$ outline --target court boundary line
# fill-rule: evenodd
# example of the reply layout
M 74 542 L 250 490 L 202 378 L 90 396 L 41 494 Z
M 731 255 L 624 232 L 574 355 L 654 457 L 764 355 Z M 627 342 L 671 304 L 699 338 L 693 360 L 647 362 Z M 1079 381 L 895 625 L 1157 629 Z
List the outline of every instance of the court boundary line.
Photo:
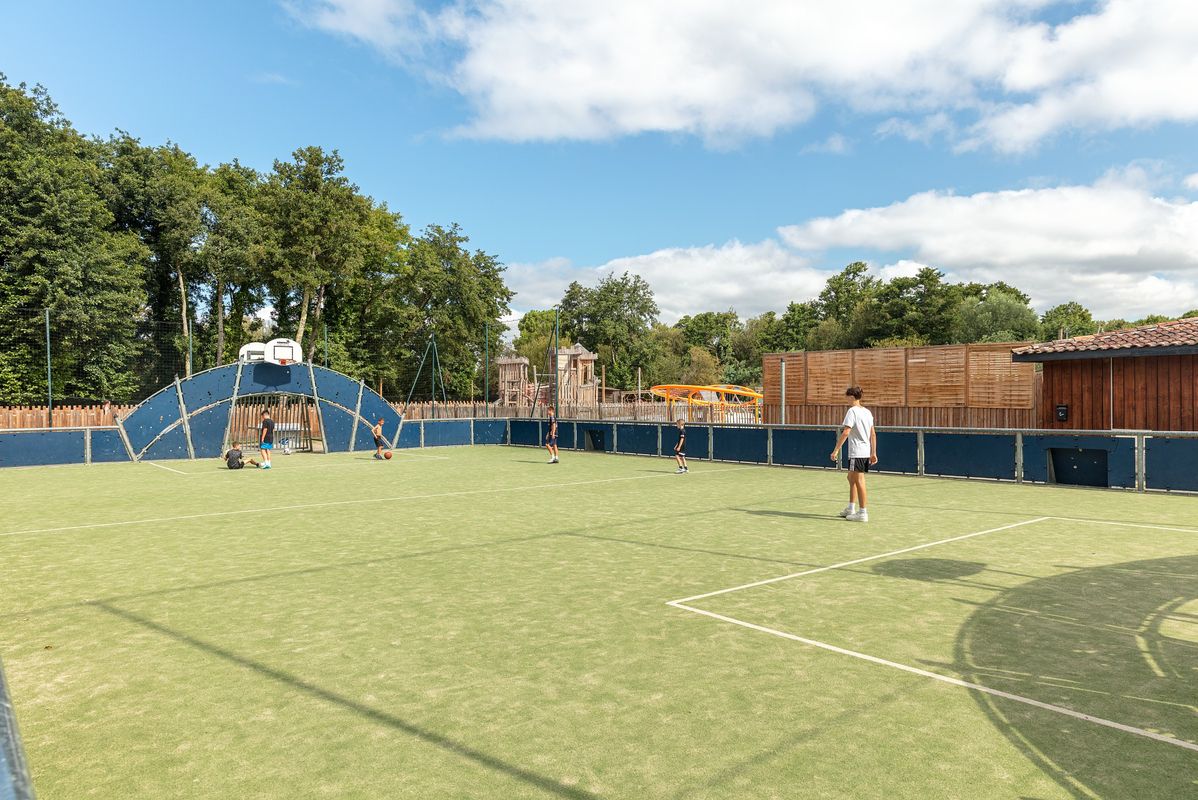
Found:
M 151 461 L 146 461 L 144 460 L 136 463 L 147 464 L 180 475 L 187 476 L 191 474 L 183 471 L 182 471 Z
M 540 484 L 490 488 L 426 494 L 363 498 L 313 503 L 208 512 L 203 513 L 107 522 L 12 531 L 0 531 L 0 537 L 65 533 L 77 531 L 169 522 L 179 522 L 188 520 L 251 514 L 260 514 L 331 507 L 389 503 L 442 498 L 470 496 L 568 487 L 675 477 L 674 472 L 663 472 L 657 474 Z M 699 475 L 720 475 L 758 468 L 756 465 L 713 470 L 703 470 Z
M 984 694 L 1009 700 L 1198 753 L 1198 743 L 1192 742 L 1031 698 L 845 648 L 692 606 L 687 603 L 749 588 L 753 588 L 950 543 L 988 534 L 1053 520 L 1190 533 L 1198 533 L 1197 529 L 1051 516 L 1043 516 L 1003 526 L 831 565 L 666 602 L 667 606 L 824 650 Z

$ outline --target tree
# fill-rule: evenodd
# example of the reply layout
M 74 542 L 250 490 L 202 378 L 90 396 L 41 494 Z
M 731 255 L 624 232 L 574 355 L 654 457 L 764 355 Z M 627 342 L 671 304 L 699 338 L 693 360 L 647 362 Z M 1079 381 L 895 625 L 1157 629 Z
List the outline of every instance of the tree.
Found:
M 1033 310 L 1015 296 L 998 290 L 989 292 L 985 300 L 973 297 L 963 300 L 958 307 L 953 329 L 954 341 L 961 343 L 1017 341 L 1034 339 L 1039 331 L 1039 322 Z
M 642 375 L 645 386 L 680 383 L 684 360 L 687 350 L 683 333 L 680 329 L 660 323 L 653 323 L 647 338 L 646 357 Z
M 557 315 L 553 309 L 546 310 L 531 310 L 525 313 L 518 324 L 519 334 L 513 342 L 513 348 L 517 355 L 527 358 L 531 365 L 536 365 L 540 371 L 552 370 L 552 361 L 546 359 L 553 345 Z M 563 346 L 567 346 L 569 342 L 559 342 Z
M 778 350 L 801 350 L 807 348 L 809 335 L 819 322 L 819 309 L 816 301 L 807 301 L 802 303 L 791 302 L 780 320 L 780 328 L 778 344 Z
M 60 345 L 53 349 L 54 394 L 59 398 L 128 400 L 138 388 L 136 322 L 145 301 L 141 269 L 149 253 L 134 235 L 117 229 L 104 195 L 103 157 L 99 147 L 76 133 L 42 87 L 10 86 L 0 74 L 0 399 L 9 403 L 42 402 L 45 398 L 46 359 L 43 309 L 50 309 L 50 337 Z
M 721 378 L 722 371 L 718 359 L 703 347 L 695 345 L 688 348 L 686 359 L 680 377 L 680 383 L 690 385 L 708 385 L 718 383 Z
M 1131 323 L 1133 327 L 1137 327 L 1158 324 L 1164 322 L 1172 321 L 1172 318 L 1164 315 L 1154 314 L 1150 314 L 1141 319 Z
M 367 222 L 371 204 L 342 173 L 344 164 L 338 152 L 325 153 L 321 147 L 311 146 L 295 150 L 290 162 L 276 161 L 263 193 L 263 211 L 275 235 L 273 271 L 280 290 L 276 290 L 276 301 L 285 301 L 284 290 L 293 291 L 298 299 L 298 312 L 295 324 L 295 340 L 303 343 L 311 314 L 313 326 L 317 325 L 324 310 L 326 293 L 341 284 L 352 283 L 363 262 L 360 233 Z M 310 359 L 316 347 L 314 338 L 306 350 Z
M 1198 317 L 1198 308 L 1186 312 L 1179 317 L 1183 319 L 1188 318 Z
M 585 288 L 575 281 L 568 287 L 560 305 L 563 329 L 579 342 L 600 356 L 601 362 L 608 367 L 608 380 L 612 385 L 627 386 L 635 380 L 635 367 L 646 360 L 645 338 L 659 311 L 650 286 L 642 277 L 625 272 L 619 278 L 610 273 L 593 288 Z
M 742 328 L 738 315 L 730 309 L 726 312 L 704 312 L 691 316 L 684 316 L 674 325 L 684 332 L 684 338 L 687 344 L 704 347 L 720 361 L 726 361 L 730 356 L 732 339 L 736 332 Z
M 863 262 L 853 262 L 845 267 L 842 271 L 828 279 L 816 302 L 819 319 L 834 319 L 844 323 L 861 300 L 873 295 L 879 287 L 878 279 L 870 275 L 868 265 Z
M 1093 318 L 1090 311 L 1077 302 L 1070 301 L 1056 306 L 1045 312 L 1041 317 L 1041 336 L 1045 339 L 1056 339 L 1063 333 L 1064 338 L 1074 336 L 1087 335 L 1097 332 L 1098 324 Z

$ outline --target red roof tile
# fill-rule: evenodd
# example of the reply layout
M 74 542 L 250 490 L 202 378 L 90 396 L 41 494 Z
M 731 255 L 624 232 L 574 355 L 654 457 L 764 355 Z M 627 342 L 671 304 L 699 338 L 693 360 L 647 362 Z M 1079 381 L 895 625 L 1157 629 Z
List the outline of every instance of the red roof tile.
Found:
M 1198 316 L 1134 328 L 1076 337 L 1031 345 L 1013 350 L 1013 354 L 1023 356 L 1063 353 L 1174 347 L 1198 347 Z

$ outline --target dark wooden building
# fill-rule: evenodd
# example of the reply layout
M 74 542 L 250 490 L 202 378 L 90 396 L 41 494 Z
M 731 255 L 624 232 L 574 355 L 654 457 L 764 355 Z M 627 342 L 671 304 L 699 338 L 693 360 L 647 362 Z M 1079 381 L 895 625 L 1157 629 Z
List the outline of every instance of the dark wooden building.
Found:
M 1041 362 L 1043 366 L 1038 426 L 1045 429 L 1099 430 L 1198 431 L 1198 316 L 1154 325 L 1042 343 L 1014 349 L 1012 358 L 1016 363 Z

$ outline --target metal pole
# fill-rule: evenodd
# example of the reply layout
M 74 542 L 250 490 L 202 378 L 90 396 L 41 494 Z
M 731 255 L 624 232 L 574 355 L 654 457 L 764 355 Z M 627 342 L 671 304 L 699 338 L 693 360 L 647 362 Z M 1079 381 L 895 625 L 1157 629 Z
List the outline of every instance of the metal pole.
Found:
M 190 378 L 192 374 L 193 354 L 193 338 L 191 325 L 188 328 L 188 352 L 186 370 L 186 377 Z
M 327 370 L 328 366 L 329 347 L 328 340 L 328 333 L 327 322 L 324 325 L 324 366 Z
M 436 393 L 435 388 L 437 369 L 437 359 L 435 341 L 435 333 L 430 340 L 430 345 L 432 349 L 433 358 L 430 370 L 431 408 L 431 413 L 432 419 L 436 419 Z
M 637 391 L 636 398 L 634 402 L 634 419 L 639 419 L 639 407 L 641 400 L 642 374 L 641 367 L 637 367 Z
M 50 308 L 44 308 L 45 318 L 46 361 L 47 379 L 47 427 L 53 427 L 52 409 L 53 405 L 52 378 L 51 355 L 50 320 Z
M 780 362 L 780 424 L 786 425 L 786 362 L 784 356 Z
M 554 375 L 553 380 L 554 404 L 555 416 L 560 417 L 559 398 L 560 368 L 560 308 L 555 306 L 554 353 Z
M 484 401 L 487 412 L 486 416 L 491 417 L 489 397 L 489 322 L 486 322 L 484 327 L 485 335 L 485 363 L 484 386 Z

